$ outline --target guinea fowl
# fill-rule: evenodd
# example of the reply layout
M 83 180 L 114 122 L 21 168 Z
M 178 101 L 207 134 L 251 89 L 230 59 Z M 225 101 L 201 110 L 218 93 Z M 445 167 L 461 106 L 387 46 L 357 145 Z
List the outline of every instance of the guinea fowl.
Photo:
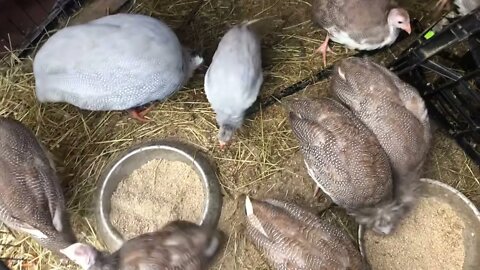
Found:
M 336 204 L 345 209 L 362 224 L 379 232 L 388 234 L 396 224 L 398 212 L 392 197 L 392 177 L 388 157 L 374 134 L 346 108 L 338 102 L 328 98 L 323 98 L 316 100 L 302 98 L 293 100 L 288 103 L 290 124 L 294 134 L 298 140 L 308 173 L 317 185 L 316 193 L 319 188 Z
M 11 228 L 28 234 L 43 246 L 59 255 L 59 251 L 76 242 L 75 236 L 72 230 L 66 210 L 64 196 L 57 177 L 52 160 L 48 158 L 50 154 L 30 130 L 21 123 L 13 119 L 1 117 L 0 122 L 0 187 L 0 220 L 6 225 Z
M 326 39 L 323 43 L 315 52 L 322 52 L 324 65 L 326 65 L 326 54 L 327 50 L 331 51 L 328 45 L 330 39 L 336 42 L 344 45 L 351 49 L 364 50 L 375 50 L 392 44 L 398 37 L 400 30 L 403 30 L 410 34 L 411 32 L 410 18 L 407 11 L 394 5 L 391 0 L 345 0 L 341 1 L 335 0 L 313 0 L 313 21 L 328 32 Z
M 189 79 L 195 70 L 203 61 L 202 57 L 192 55 L 187 48 L 182 47 L 175 33 L 164 23 L 148 16 L 131 14 L 117 14 L 97 19 L 85 24 L 67 27 L 54 34 L 41 48 L 34 59 L 33 68 L 35 78 L 37 99 L 41 102 L 66 102 L 83 109 L 96 111 L 119 110 L 130 110 L 133 117 L 141 121 L 146 121 L 144 115 L 150 109 L 140 112 L 136 108 L 157 100 L 164 100 L 181 88 Z
M 253 20 L 235 26 L 226 33 L 220 42 L 205 76 L 204 86 L 207 98 L 216 114 L 216 119 L 219 126 L 218 140 L 221 148 L 225 147 L 231 140 L 235 132 L 243 123 L 246 111 L 256 100 L 263 82 L 263 74 L 261 64 L 261 51 L 260 40 L 251 26 L 259 20 Z
M 331 86 L 332 90 L 337 97 L 349 107 L 358 118 L 375 134 L 389 158 L 393 175 L 394 197 L 401 211 L 408 211 L 415 202 L 421 171 L 429 149 L 431 138 L 429 118 L 425 104 L 416 89 L 401 80 L 393 73 L 384 67 L 366 58 L 351 57 L 339 61 L 334 69 Z
M 245 205 L 247 224 L 247 236 L 258 249 L 262 250 L 275 269 L 282 270 L 292 269 L 299 270 L 354 270 L 367 269 L 359 252 L 353 244 L 347 233 L 339 228 L 294 204 L 271 199 L 263 200 L 256 200 L 246 197 Z
M 173 221 L 164 226 L 162 229 L 156 232 L 148 233 L 138 236 L 125 242 L 122 247 L 111 255 L 104 254 L 98 251 L 90 245 L 79 243 L 74 244 L 61 251 L 85 270 L 157 270 L 161 269 L 170 270 L 180 269 L 185 270 L 203 270 L 207 269 L 213 260 L 219 249 L 221 244 L 221 233 L 218 231 L 213 231 L 187 221 Z

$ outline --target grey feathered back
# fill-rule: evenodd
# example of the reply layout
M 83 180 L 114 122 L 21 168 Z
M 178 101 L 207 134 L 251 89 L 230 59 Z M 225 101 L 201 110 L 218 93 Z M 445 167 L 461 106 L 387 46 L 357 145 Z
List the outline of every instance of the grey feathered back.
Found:
M 347 32 L 350 37 L 355 40 L 372 43 L 377 43 L 382 41 L 388 33 L 387 17 L 390 10 L 395 7 L 391 0 L 314 0 L 312 11 L 313 21 L 321 27 L 327 29 L 335 28 L 341 31 Z
M 189 270 L 203 270 L 207 269 L 216 255 L 220 247 L 221 241 L 221 236 L 220 232 L 207 229 L 190 222 L 182 221 L 175 221 L 168 224 L 159 231 L 141 235 L 128 241 L 116 252 L 111 255 L 103 256 L 98 257 L 94 265 L 88 270 L 156 270 L 161 269 L 172 270 L 176 269 Z
M 390 201 L 392 194 L 392 185 L 391 172 L 387 156 L 373 133 L 347 109 L 333 99 L 323 98 L 318 100 L 298 99 L 289 102 L 291 128 L 299 142 L 309 174 L 321 189 L 338 205 L 352 211 L 375 206 L 380 203 Z
M 263 82 L 263 75 L 261 63 L 261 51 L 260 38 L 251 27 L 256 21 L 247 21 L 233 27 L 223 36 L 216 50 L 211 63 L 205 76 L 204 86 L 207 98 L 216 114 L 217 122 L 220 128 L 219 139 L 225 142 L 230 140 L 233 134 L 221 135 L 226 126 L 234 131 L 242 125 L 246 111 L 256 100 Z
M 148 16 L 137 14 L 117 14 L 103 17 L 81 25 L 70 26 L 60 30 L 50 37 L 34 57 L 33 70 L 35 78 L 37 99 L 41 102 L 66 102 L 83 109 L 96 111 L 113 110 L 124 110 L 143 105 L 153 101 L 164 100 L 182 87 L 203 60 L 201 57 L 193 57 L 183 48 L 174 32 L 168 25 L 161 21 Z
M 0 118 L 0 187 L 0 218 L 7 226 L 30 234 L 44 246 L 58 254 L 59 250 L 66 247 L 75 242 L 75 237 L 71 228 L 65 208 L 64 196 L 54 169 L 45 149 L 30 130 L 21 123 L 15 120 L 7 118 Z
M 427 110 L 423 100 L 418 93 L 415 88 L 400 80 L 394 73 L 366 58 L 358 58 L 353 57 L 342 60 L 335 66 L 331 86 L 332 90 L 376 136 L 388 156 L 392 167 L 394 184 L 394 188 L 397 198 L 408 201 L 412 199 L 411 193 L 418 182 L 422 168 L 428 152 L 431 140 L 430 125 Z
M 263 200 L 255 200 L 247 197 L 246 202 L 247 235 L 256 247 L 263 251 L 272 265 L 279 270 L 309 270 L 313 269 L 320 270 L 352 270 L 365 269 L 361 256 L 346 233 L 341 229 L 294 204 L 271 199 Z

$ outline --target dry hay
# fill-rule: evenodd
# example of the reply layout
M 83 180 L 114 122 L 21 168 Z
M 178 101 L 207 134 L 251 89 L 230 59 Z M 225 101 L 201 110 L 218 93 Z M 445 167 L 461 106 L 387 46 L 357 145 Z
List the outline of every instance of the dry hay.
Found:
M 133 144 L 153 139 L 172 137 L 195 144 L 209 154 L 218 166 L 224 198 L 224 207 L 219 227 L 227 233 L 227 248 L 221 252 L 214 269 L 270 269 L 260 255 L 244 238 L 243 203 L 239 199 L 241 194 L 247 193 L 257 197 L 269 197 L 284 198 L 319 210 L 325 201 L 312 199 L 314 185 L 306 173 L 296 141 L 292 135 L 283 109 L 279 104 L 260 111 L 252 118 L 248 120 L 236 136 L 233 145 L 225 152 L 218 151 L 216 136 L 217 128 L 214 116 L 203 93 L 203 76 L 200 71 L 185 88 L 166 102 L 159 102 L 148 116 L 153 120 L 149 123 L 141 124 L 127 117 L 124 112 L 86 112 L 65 104 L 39 104 L 34 97 L 34 83 L 31 71 L 31 59 L 17 59 L 12 55 L 1 68 L 0 87 L 0 115 L 14 117 L 30 127 L 36 134 L 54 153 L 65 190 L 75 230 L 82 241 L 105 248 L 95 234 L 91 201 L 99 175 L 106 163 Z M 307 2 L 298 0 L 292 1 L 267 0 L 263 1 L 246 0 L 238 1 L 203 1 L 195 16 L 190 16 L 198 1 L 137 0 L 133 12 L 146 14 L 163 19 L 176 30 L 183 42 L 201 50 L 208 64 L 220 38 L 229 26 L 244 20 L 273 16 L 273 31 L 265 36 L 263 44 L 264 54 L 265 84 L 262 89 L 262 97 L 267 96 L 297 81 L 313 75 L 322 67 L 320 57 L 313 57 L 312 52 L 323 40 L 324 32 L 311 26 Z M 426 176 L 444 181 L 461 190 L 478 205 L 480 201 L 480 171 L 450 139 L 437 132 L 434 147 L 426 169 Z M 22 261 L 11 261 L 16 269 L 61 269 L 55 257 L 25 236 L 2 227 L 0 231 L 0 243 L 9 245 L 0 247 L 1 257 L 22 258 L 30 267 L 22 267 Z M 353 240 L 356 236 L 355 226 L 340 210 L 332 209 L 324 213 L 349 230 Z M 327 95 L 328 80 L 311 86 L 297 95 L 316 97 Z M 345 50 L 340 46 L 334 44 L 333 48 L 338 54 L 328 56 L 329 63 L 352 53 Z M 68 269 L 76 269 L 72 264 Z

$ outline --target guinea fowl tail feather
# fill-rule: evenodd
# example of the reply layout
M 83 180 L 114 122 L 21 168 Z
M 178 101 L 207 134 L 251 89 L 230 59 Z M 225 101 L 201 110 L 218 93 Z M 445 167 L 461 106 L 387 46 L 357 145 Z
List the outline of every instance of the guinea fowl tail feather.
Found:
M 273 21 L 272 23 L 272 17 L 264 17 L 266 18 L 261 18 L 243 21 L 239 26 L 242 27 L 248 27 L 248 29 L 252 30 L 258 37 L 262 37 L 271 32 L 272 32 L 276 25 Z
M 401 192 L 397 192 L 393 199 L 369 208 L 364 208 L 360 210 L 354 210 L 350 211 L 350 214 L 355 217 L 357 222 L 372 230 L 377 233 L 387 235 L 391 234 L 396 228 L 401 221 L 413 208 L 418 197 L 418 185 L 409 185 L 408 187 L 404 187 Z

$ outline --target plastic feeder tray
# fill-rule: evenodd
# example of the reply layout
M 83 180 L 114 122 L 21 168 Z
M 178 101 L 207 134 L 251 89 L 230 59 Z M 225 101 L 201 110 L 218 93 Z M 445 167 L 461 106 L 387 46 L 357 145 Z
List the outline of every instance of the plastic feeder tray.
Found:
M 476 163 L 480 165 L 480 34 L 480 8 L 465 16 L 460 17 L 436 33 L 434 29 L 435 25 L 428 29 L 388 67 L 407 82 L 416 87 L 426 102 L 430 116 L 439 121 L 450 133 L 464 150 Z M 464 51 L 463 55 L 455 57 L 452 51 Z

